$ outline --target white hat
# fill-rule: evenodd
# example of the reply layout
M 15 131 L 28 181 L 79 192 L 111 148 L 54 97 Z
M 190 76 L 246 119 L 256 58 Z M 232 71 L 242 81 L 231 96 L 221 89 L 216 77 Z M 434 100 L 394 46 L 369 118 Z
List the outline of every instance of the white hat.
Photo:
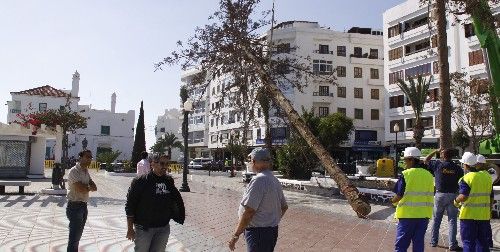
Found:
M 483 155 L 479 154 L 475 157 L 477 158 L 477 163 L 481 163 L 484 164 L 486 163 L 486 159 Z
M 462 163 L 471 166 L 473 166 L 477 164 L 477 159 L 475 155 L 473 153 L 469 152 L 465 152 L 463 155 L 461 160 L 459 161 Z
M 403 153 L 404 154 L 404 158 L 411 157 L 415 158 L 419 158 L 421 156 L 421 152 L 418 148 L 414 147 L 406 147 Z

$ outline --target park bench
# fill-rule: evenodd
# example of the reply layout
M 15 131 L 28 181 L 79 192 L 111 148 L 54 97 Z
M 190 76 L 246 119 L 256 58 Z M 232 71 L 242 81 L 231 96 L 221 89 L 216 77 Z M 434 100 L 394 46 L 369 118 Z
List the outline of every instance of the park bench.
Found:
M 20 194 L 24 194 L 24 188 L 25 186 L 29 186 L 31 183 L 31 181 L 18 181 L 10 180 L 6 181 L 4 180 L 0 180 L 0 194 L 5 194 L 5 186 L 19 186 L 19 192 Z
M 304 186 L 305 182 L 303 181 L 294 180 L 284 179 L 278 178 L 280 179 L 278 179 L 281 184 L 286 187 L 288 186 L 292 186 L 294 188 L 298 190 L 304 190 L 305 188 Z

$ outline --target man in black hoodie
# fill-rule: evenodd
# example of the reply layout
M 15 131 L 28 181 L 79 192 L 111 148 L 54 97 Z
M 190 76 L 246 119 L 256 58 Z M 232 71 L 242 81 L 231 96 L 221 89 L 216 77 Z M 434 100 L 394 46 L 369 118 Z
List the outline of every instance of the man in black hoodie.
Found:
M 175 187 L 173 178 L 165 173 L 168 169 L 169 157 L 165 155 L 161 155 L 155 154 L 152 159 L 152 172 L 134 178 L 128 191 L 125 208 L 127 219 L 128 228 L 126 238 L 135 242 L 135 251 L 165 251 L 170 231 L 169 221 L 172 219 L 178 223 L 183 224 L 185 219 L 185 212 L 183 200 L 177 188 Z

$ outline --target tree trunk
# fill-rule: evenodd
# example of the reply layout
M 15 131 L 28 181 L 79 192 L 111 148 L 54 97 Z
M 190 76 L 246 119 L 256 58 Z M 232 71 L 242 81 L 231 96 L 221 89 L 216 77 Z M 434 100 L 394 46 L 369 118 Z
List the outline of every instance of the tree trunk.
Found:
M 437 37 L 439 61 L 440 99 L 440 148 L 443 149 L 452 147 L 451 128 L 451 116 L 452 110 L 451 106 L 450 85 L 450 80 L 448 56 L 448 49 L 446 29 L 446 1 L 435 1 L 437 20 L 436 19 L 437 32 Z
M 415 120 L 415 124 L 413 127 L 413 137 L 415 141 L 415 147 L 421 149 L 422 145 L 422 139 L 424 135 L 424 127 L 423 127 L 421 119 L 420 118 Z
M 296 129 L 312 149 L 319 159 L 321 163 L 329 173 L 331 177 L 337 184 L 340 190 L 345 196 L 352 208 L 357 213 L 358 217 L 365 217 L 371 212 L 371 205 L 361 198 L 357 189 L 347 177 L 319 141 L 312 133 L 300 116 L 295 110 L 290 102 L 282 93 L 258 60 L 250 53 L 248 49 L 244 48 L 243 49 L 247 56 L 258 68 L 258 73 L 262 82 L 266 85 L 271 99 L 273 99 L 274 103 L 282 109 L 290 122 Z
M 171 147 L 168 147 L 167 151 L 169 152 L 167 152 L 170 159 L 171 159 L 171 156 L 172 152 Z
M 265 129 L 265 145 L 270 151 L 272 148 L 272 137 L 270 131 L 271 126 L 269 121 L 270 117 L 270 102 L 268 97 L 268 93 L 266 90 L 266 88 L 262 88 L 258 96 L 258 101 L 262 109 L 263 117 L 264 115 Z

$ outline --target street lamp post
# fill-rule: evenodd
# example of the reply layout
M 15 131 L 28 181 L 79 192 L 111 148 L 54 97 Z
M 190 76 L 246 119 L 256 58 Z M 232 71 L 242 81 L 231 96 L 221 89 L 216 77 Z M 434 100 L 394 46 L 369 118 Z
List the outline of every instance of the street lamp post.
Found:
M 190 192 L 190 188 L 189 188 L 187 180 L 188 166 L 188 116 L 189 114 L 192 110 L 192 102 L 189 98 L 184 102 L 183 107 L 183 119 L 182 132 L 184 139 L 184 155 L 183 176 L 183 181 L 181 186 L 178 191 L 185 192 Z
M 397 177 L 397 173 L 399 160 L 398 145 L 397 141 L 398 139 L 398 133 L 400 130 L 399 123 L 396 123 L 393 128 L 393 129 L 395 133 L 395 154 L 396 152 L 395 162 L 394 177 Z

